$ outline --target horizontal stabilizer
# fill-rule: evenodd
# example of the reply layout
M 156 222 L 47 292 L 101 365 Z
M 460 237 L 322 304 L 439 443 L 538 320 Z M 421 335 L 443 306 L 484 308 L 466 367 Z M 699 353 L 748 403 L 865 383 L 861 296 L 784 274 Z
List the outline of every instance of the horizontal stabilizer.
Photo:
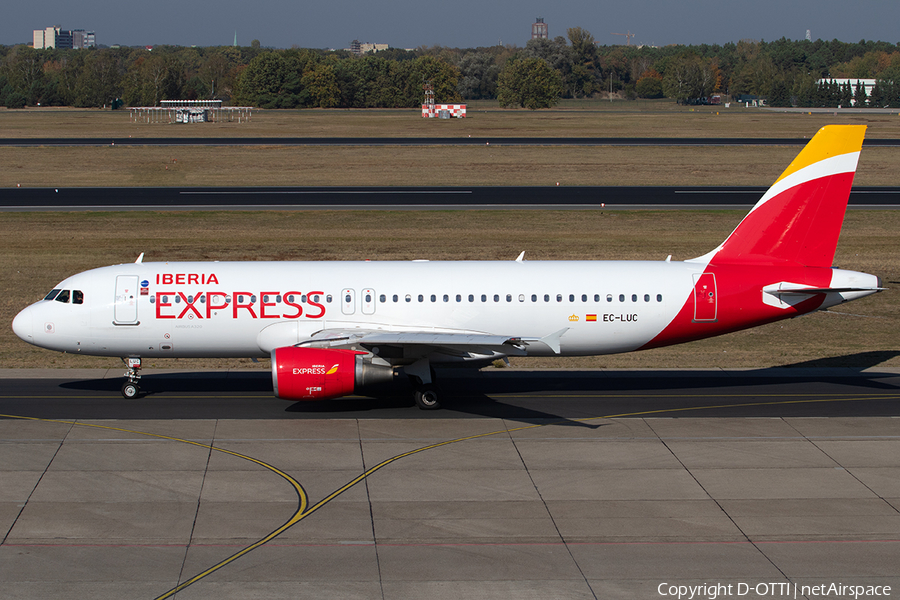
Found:
M 877 292 L 882 291 L 886 288 L 876 287 L 842 287 L 838 288 L 796 288 L 773 290 L 765 290 L 769 293 L 776 295 L 784 295 L 788 294 L 799 295 L 806 295 L 830 293 L 865 292 Z

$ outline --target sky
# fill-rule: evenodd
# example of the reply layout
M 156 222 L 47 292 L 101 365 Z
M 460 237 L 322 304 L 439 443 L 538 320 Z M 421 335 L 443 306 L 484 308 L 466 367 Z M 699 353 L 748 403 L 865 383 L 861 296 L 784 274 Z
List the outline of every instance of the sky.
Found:
M 220 0 L 213 2 L 162 0 L 151 2 L 111 2 L 107 0 L 37 0 L 9 3 L 0 22 L 0 44 L 30 43 L 33 30 L 58 25 L 65 29 L 95 30 L 98 45 L 232 45 L 236 31 L 239 45 L 249 45 L 255 38 L 265 47 L 347 48 L 353 39 L 404 48 L 424 46 L 475 47 L 502 44 L 524 47 L 536 17 L 542 17 L 549 27 L 550 37 L 565 36 L 568 28 L 581 27 L 589 31 L 599 44 L 624 44 L 627 38 L 612 33 L 635 33 L 630 43 L 660 46 L 675 44 L 720 44 L 747 39 L 773 41 L 781 38 L 804 39 L 808 29 L 813 39 L 857 42 L 863 39 L 900 43 L 900 0 L 621 0 L 602 4 L 591 0 L 556 0 L 552 2 L 533 0 L 452 0 L 448 2 L 413 0 L 330 0 L 311 2 L 300 0 Z

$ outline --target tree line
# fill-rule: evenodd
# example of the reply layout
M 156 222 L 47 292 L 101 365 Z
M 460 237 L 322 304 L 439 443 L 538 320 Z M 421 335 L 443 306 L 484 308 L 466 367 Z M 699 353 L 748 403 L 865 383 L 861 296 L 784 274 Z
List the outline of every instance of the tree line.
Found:
M 720 45 L 650 47 L 597 45 L 589 31 L 576 27 L 555 38 L 529 40 L 524 47 L 506 46 L 471 48 L 424 47 L 411 51 L 393 49 L 357 57 L 344 50 L 264 49 L 255 41 L 250 47 L 197 47 L 111 48 L 76 50 L 37 50 L 24 45 L 0 47 L 0 105 L 16 108 L 31 105 L 103 107 L 118 99 L 131 106 L 155 106 L 163 99 L 221 99 L 227 105 L 259 106 L 263 108 L 414 107 L 423 103 L 423 83 L 431 81 L 438 102 L 497 98 L 502 106 L 520 106 L 534 109 L 552 106 L 561 98 L 583 98 L 611 94 L 626 98 L 668 98 L 687 103 L 718 94 L 735 97 L 744 94 L 767 98 L 772 106 L 848 106 L 848 98 L 862 106 L 900 106 L 900 46 L 885 42 L 795 41 L 783 39 L 772 42 L 746 40 Z M 837 78 L 875 78 L 878 84 L 871 94 L 828 82 Z

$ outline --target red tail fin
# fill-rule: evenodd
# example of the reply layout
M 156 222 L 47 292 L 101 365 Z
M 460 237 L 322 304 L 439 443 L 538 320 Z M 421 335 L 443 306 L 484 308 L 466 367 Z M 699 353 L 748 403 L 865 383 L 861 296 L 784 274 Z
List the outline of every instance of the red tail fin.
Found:
M 830 267 L 832 264 L 865 132 L 866 126 L 852 126 L 830 125 L 821 129 L 719 248 L 703 257 L 714 264 L 739 263 L 769 264 L 776 263 L 789 263 L 814 267 Z

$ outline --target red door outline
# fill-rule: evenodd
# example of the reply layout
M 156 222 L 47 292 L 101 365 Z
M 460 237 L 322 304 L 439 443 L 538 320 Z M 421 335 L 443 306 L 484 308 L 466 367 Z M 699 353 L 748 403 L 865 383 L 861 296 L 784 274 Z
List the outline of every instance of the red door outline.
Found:
M 715 276 L 713 273 L 704 273 L 700 274 L 694 274 L 694 299 L 695 301 L 694 322 L 715 322 L 717 319 L 717 298 Z

